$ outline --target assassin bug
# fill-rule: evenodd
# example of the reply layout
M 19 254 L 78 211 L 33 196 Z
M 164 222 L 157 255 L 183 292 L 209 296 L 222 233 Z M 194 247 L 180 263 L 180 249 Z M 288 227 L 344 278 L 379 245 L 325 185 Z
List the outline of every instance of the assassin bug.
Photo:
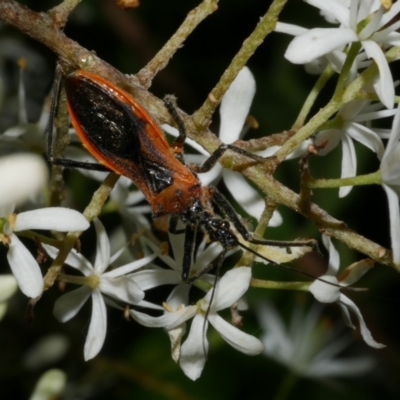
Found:
M 239 241 L 231 226 L 249 243 L 254 244 L 284 247 L 295 246 L 306 246 L 314 248 L 317 243 L 313 240 L 286 242 L 255 239 L 242 222 L 232 207 L 216 188 L 202 186 L 196 174 L 209 171 L 228 149 L 258 159 L 257 157 L 231 145 L 222 144 L 201 166 L 187 166 L 184 162 L 183 147 L 186 137 L 185 127 L 176 110 L 171 99 L 167 97 L 165 101 L 166 106 L 179 129 L 179 135 L 170 148 L 161 130 L 144 108 L 140 105 L 127 93 L 101 77 L 80 69 L 64 78 L 68 109 L 72 124 L 84 146 L 101 164 L 90 163 L 54 158 L 52 154 L 52 120 L 55 114 L 62 76 L 59 68 L 55 82 L 50 122 L 47 129 L 48 141 L 48 158 L 50 162 L 61 166 L 113 172 L 128 177 L 143 193 L 150 205 L 154 217 L 171 215 L 169 230 L 173 233 L 185 232 L 184 250 L 181 279 L 186 283 L 191 283 L 212 268 L 219 270 L 228 251 L 238 246 L 272 262 Z M 194 274 L 190 274 L 193 263 L 197 236 L 201 232 L 208 235 L 211 241 L 218 241 L 222 246 L 223 250 L 208 266 Z M 183 223 L 185 229 L 177 230 L 179 217 Z

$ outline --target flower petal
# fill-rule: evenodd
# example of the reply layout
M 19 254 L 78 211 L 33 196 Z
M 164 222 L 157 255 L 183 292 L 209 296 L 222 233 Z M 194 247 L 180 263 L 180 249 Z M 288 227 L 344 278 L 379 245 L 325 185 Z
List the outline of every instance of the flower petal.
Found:
M 374 13 L 372 17 L 364 28 L 359 32 L 359 36 L 360 40 L 364 40 L 369 38 L 373 33 L 379 29 L 380 24 L 384 11 L 383 7 L 379 7 L 379 9 Z
M 256 89 L 255 80 L 248 67 L 243 67 L 240 71 L 226 92 L 221 102 L 220 111 L 221 121 L 219 134 L 219 138 L 225 143 L 232 143 L 239 138 L 247 116 L 249 112 L 251 104 L 253 100 Z
M 291 354 L 293 347 L 292 339 L 289 335 L 281 318 L 273 307 L 267 302 L 263 302 L 259 308 L 258 313 L 258 318 L 265 331 L 262 337 L 262 341 L 265 348 L 265 353 L 279 360 L 281 358 L 290 358 L 289 354 Z
M 384 13 L 380 22 L 380 27 L 381 27 L 387 24 L 392 21 L 392 20 L 400 11 L 400 3 L 397 1 L 393 3 L 388 11 Z
M 65 260 L 65 264 L 82 272 L 86 276 L 93 275 L 93 268 L 90 262 L 81 254 L 77 253 L 75 249 L 72 249 Z M 49 245 L 42 243 L 42 245 L 46 251 L 49 256 L 54 259 L 57 257 L 59 249 Z
M 67 379 L 67 375 L 63 370 L 52 368 L 54 369 L 49 369 L 42 374 L 39 378 L 32 393 L 29 398 L 31 400 L 43 400 L 56 399 L 61 397 L 66 389 Z
M 153 254 L 151 255 L 132 262 L 123 266 L 116 268 L 110 271 L 103 274 L 103 276 L 106 276 L 110 278 L 113 277 L 117 277 L 131 273 L 131 272 L 143 267 L 150 263 L 157 255 Z
M 388 143 L 387 144 L 387 148 L 392 148 L 399 142 L 400 138 L 400 103 L 397 108 L 397 111 L 394 118 L 392 126 L 391 132 Z
M 376 132 L 369 128 L 365 126 L 355 123 L 349 123 L 346 127 L 346 133 L 351 137 L 361 143 L 368 148 L 376 153 L 379 159 L 382 159 L 384 151 L 384 146 L 382 141 Z M 390 112 L 391 110 L 385 110 Z
M 23 153 L 4 156 L 0 158 L 0 206 L 17 203 L 18 204 L 23 203 L 45 186 L 48 176 L 47 167 L 42 157 L 36 155 Z
M 196 259 L 195 263 L 192 267 L 193 272 L 194 271 L 199 271 L 203 269 L 207 266 L 220 254 L 223 249 L 220 243 L 216 242 L 212 242 L 209 246 L 199 253 L 200 248 L 199 247 L 198 252 L 196 255 Z M 202 277 L 206 277 L 207 273 Z M 214 276 L 211 277 L 214 278 Z
M 367 272 L 374 267 L 374 261 L 371 259 L 364 259 L 350 265 L 344 270 L 340 274 L 338 278 L 341 286 L 347 286 L 351 285 L 356 282 Z
M 389 207 L 390 233 L 392 246 L 393 258 L 393 263 L 400 267 L 400 213 L 399 198 L 395 191 L 392 188 L 385 184 L 381 185 L 385 191 L 388 198 Z
M 373 58 L 377 65 L 379 69 L 379 76 L 374 85 L 375 90 L 380 100 L 388 109 L 392 109 L 394 106 L 394 95 L 395 95 L 392 75 L 387 61 L 385 55 L 379 45 L 373 41 L 365 40 L 362 44 L 369 58 Z
M 391 132 L 389 138 L 385 152 L 382 159 L 381 165 L 381 169 L 382 179 L 386 184 L 391 185 L 400 185 L 400 163 L 398 162 L 400 154 L 400 105 L 399 105 L 393 121 Z
M 233 197 L 248 214 L 254 217 L 258 220 L 263 212 L 266 206 L 265 202 L 261 197 L 257 191 L 252 188 L 242 175 L 230 170 L 223 170 L 223 178 L 225 182 L 227 188 Z
M 53 230 L 61 232 L 76 231 L 81 231 L 85 230 L 89 227 L 89 223 L 83 215 L 77 211 L 61 207 L 51 208 L 46 208 L 23 212 L 18 214 L 15 221 L 14 231 L 19 231 L 33 229 L 40 229 Z
M 220 334 L 224 340 L 234 348 L 239 351 L 247 355 L 257 355 L 261 353 L 264 349 L 262 342 L 258 339 L 240 330 L 227 322 L 217 314 L 209 314 L 209 321 L 213 326 Z
M 274 31 L 276 32 L 289 34 L 295 36 L 297 36 L 304 33 L 308 31 L 306 28 L 292 24 L 285 23 L 277 21 Z
M 325 13 L 328 13 L 331 20 L 333 18 L 344 26 L 346 27 L 350 27 L 349 10 L 349 6 L 343 2 L 339 0 L 305 0 L 305 2 L 313 6 L 318 8 Z
M 135 280 L 133 275 L 129 276 L 123 276 L 112 278 L 107 277 L 103 275 L 100 279 L 100 283 L 98 287 L 101 292 L 109 296 L 129 304 L 138 304 L 144 297 L 144 293 L 142 289 L 140 289 Z
M 327 275 L 323 275 L 317 279 L 310 285 L 309 290 L 319 302 L 324 303 L 332 303 L 338 301 L 340 297 L 340 287 L 334 285 L 338 285 L 338 281 L 335 276 Z
M 324 359 L 320 362 L 314 362 L 308 370 L 306 375 L 312 378 L 339 378 L 339 377 L 348 379 L 354 377 L 365 375 L 367 372 L 371 371 L 376 364 L 374 359 L 370 357 L 354 357 L 341 360 L 330 359 L 328 364 Z
M 208 323 L 201 314 L 197 314 L 192 321 L 191 328 L 188 336 L 181 348 L 180 366 L 187 377 L 193 380 L 196 380 L 200 377 L 205 364 L 209 346 L 207 337 L 203 335 L 203 332 L 207 330 Z M 205 330 L 204 328 L 204 324 L 206 324 Z
M 79 288 L 70 292 L 64 294 L 56 300 L 54 307 L 53 313 L 56 318 L 61 322 L 67 322 L 76 315 L 88 299 L 90 296 L 92 291 L 87 286 L 83 286 Z
M 9 274 L 3 274 L 5 275 L 0 275 L 0 303 L 7 301 L 10 297 L 14 294 L 18 287 L 18 284 L 16 280 L 13 275 Z
M 162 285 L 179 284 L 181 281 L 176 271 L 172 270 L 156 269 L 158 270 L 148 270 L 140 271 L 134 274 L 137 285 L 143 290 L 148 290 Z
M 341 178 L 354 177 L 356 174 L 356 169 L 357 161 L 356 154 L 353 141 L 346 134 L 342 134 L 342 165 Z M 344 186 L 339 189 L 339 197 L 342 198 L 346 196 L 352 189 L 352 186 Z
M 351 318 L 350 312 L 346 305 L 342 304 L 339 300 L 338 304 L 340 308 L 342 316 L 343 319 L 345 324 L 350 328 L 354 330 L 356 329 L 356 328 Z
M 250 267 L 239 267 L 228 271 L 224 275 L 216 284 L 213 302 L 210 308 L 214 311 L 218 311 L 229 307 L 237 301 L 248 289 L 252 273 Z M 213 288 L 206 294 L 204 305 L 202 306 L 207 308 L 214 289 Z
M 43 277 L 39 265 L 32 255 L 15 234 L 11 232 L 9 235 L 11 242 L 7 253 L 7 257 L 9 264 L 14 276 L 18 283 L 20 289 L 25 295 L 31 298 L 35 298 L 41 295 L 43 290 Z
M 181 352 L 181 343 L 182 339 L 186 332 L 186 323 L 185 323 L 172 330 L 168 330 L 167 332 L 170 339 L 171 345 L 171 356 L 173 360 L 177 363 L 179 360 Z
M 190 306 L 179 308 L 174 312 L 172 313 L 175 315 L 175 319 L 170 325 L 166 326 L 166 329 L 170 330 L 175 328 L 182 324 L 197 314 L 197 306 L 193 305 L 191 306 Z
M 325 275 L 335 275 L 338 273 L 340 264 L 340 260 L 338 251 L 337 251 L 329 237 L 325 235 L 322 235 L 322 240 L 325 247 L 328 250 L 329 254 L 329 265 Z
M 332 51 L 339 47 L 358 40 L 357 36 L 352 29 L 340 28 L 316 28 L 310 30 L 299 36 L 295 37 L 289 45 L 284 56 L 291 62 L 297 64 L 302 64 L 307 63 Z
M 154 328 L 167 327 L 174 323 L 179 316 L 179 312 L 167 312 L 160 316 L 156 317 L 131 309 L 130 308 L 129 314 L 130 312 L 131 317 L 140 324 L 144 326 Z
M 352 301 L 347 297 L 342 294 L 341 294 L 340 298 L 340 302 L 348 307 L 356 316 L 359 322 L 361 335 L 366 343 L 370 346 L 374 348 L 378 349 L 386 347 L 386 345 L 384 345 L 375 341 L 372 337 L 372 336 L 365 323 L 361 313 L 358 308 L 353 301 Z
M 106 306 L 105 305 L 104 300 L 99 290 L 95 289 L 92 293 L 92 313 L 91 320 L 84 348 L 84 356 L 85 362 L 95 357 L 100 351 L 104 343 L 106 334 L 107 322 Z
M 192 285 L 188 285 L 181 282 L 181 283 L 175 286 L 168 297 L 166 302 L 171 308 L 176 310 L 177 309 L 183 305 L 187 305 L 189 300 L 189 293 L 191 286 Z
M 324 146 L 318 153 L 319 156 L 323 156 L 327 154 L 331 151 L 338 145 L 341 140 L 341 130 L 337 129 L 327 129 L 329 130 L 324 130 L 319 132 L 316 137 L 315 142 L 315 144 L 319 146 L 324 145 Z
M 95 227 L 97 236 L 96 245 L 96 258 L 94 264 L 94 270 L 95 274 L 100 275 L 106 270 L 109 265 L 110 259 L 110 245 L 108 237 L 105 229 L 103 225 L 97 217 L 93 222 Z

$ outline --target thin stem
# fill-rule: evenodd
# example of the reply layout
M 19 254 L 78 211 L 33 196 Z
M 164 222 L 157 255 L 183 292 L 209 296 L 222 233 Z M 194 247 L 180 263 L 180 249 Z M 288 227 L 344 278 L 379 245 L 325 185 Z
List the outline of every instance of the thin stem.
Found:
M 24 237 L 33 240 L 38 240 L 42 243 L 44 243 L 52 246 L 59 249 L 62 247 L 62 241 L 56 239 L 50 238 L 46 236 L 33 231 L 18 231 L 20 232 L 16 232 L 18 236 Z
M 253 287 L 267 289 L 290 290 L 306 291 L 307 293 L 309 290 L 310 282 L 290 282 L 274 281 L 264 280 L 252 278 L 250 282 L 250 286 Z
M 376 171 L 376 172 L 364 175 L 361 175 L 353 177 L 346 178 L 332 179 L 318 179 L 307 182 L 307 186 L 312 189 L 319 188 L 337 188 L 345 186 L 358 186 L 376 184 L 381 184 L 381 175 L 380 171 Z
M 69 143 L 70 139 L 68 131 L 69 125 L 69 117 L 67 107 L 66 94 L 62 87 L 59 97 L 57 114 L 54 123 L 55 127 L 55 131 L 52 142 L 52 150 L 48 149 L 46 151 L 52 151 L 52 155 L 56 158 L 64 158 L 64 151 Z M 65 190 L 63 176 L 63 167 L 58 165 L 53 164 L 51 167 L 51 175 L 49 187 L 50 196 L 49 197 L 50 206 L 60 206 L 62 201 L 65 199 Z
M 277 160 L 277 165 L 281 162 L 305 140 L 309 138 L 312 134 L 316 132 L 320 126 L 339 110 L 341 106 L 341 103 L 337 102 L 332 99 L 331 101 L 309 120 L 309 122 L 304 126 L 277 151 L 274 156 Z
M 89 282 L 90 284 L 91 277 L 81 276 L 79 276 L 62 274 L 59 276 L 59 280 L 64 282 L 78 285 L 85 286 L 90 286 Z
M 287 0 L 274 0 L 266 14 L 261 19 L 252 33 L 244 42 L 241 48 L 235 56 L 230 64 L 221 77 L 217 85 L 212 90 L 204 103 L 192 116 L 193 123 L 197 130 L 201 131 L 207 128 L 214 112 L 226 91 L 239 72 L 246 64 L 255 51 L 263 42 L 266 36 L 275 28 L 279 15 L 283 8 Z
M 208 16 L 218 9 L 218 0 L 205 0 L 197 7 L 189 12 L 185 20 L 178 29 L 157 54 L 152 59 L 136 76 L 145 88 L 148 88 L 151 84 L 152 80 L 157 73 L 164 68 L 174 54 L 182 45 L 185 40 L 202 21 Z
M 327 105 L 323 108 L 302 128 L 279 149 L 275 155 L 277 159 L 277 165 L 283 160 L 305 140 L 319 129 L 323 123 L 324 123 L 345 104 L 359 97 L 361 91 L 366 83 L 371 81 L 379 72 L 376 63 L 374 63 L 361 73 L 359 77 L 346 87 L 343 92 L 339 93 L 341 86 L 336 89 L 336 94 Z M 389 62 L 394 60 L 400 56 L 400 47 L 393 47 L 384 54 Z M 352 47 L 354 52 L 357 47 Z M 338 98 L 340 93 L 340 99 L 336 99 Z
M 297 130 L 301 128 L 304 124 L 307 117 L 319 94 L 324 87 L 327 82 L 334 74 L 333 69 L 328 65 L 319 77 L 303 105 L 303 106 L 295 122 L 292 127 L 293 130 Z
M 60 28 L 65 26 L 69 16 L 71 13 L 77 6 L 82 0 L 64 0 L 62 3 L 53 8 L 48 11 L 48 13 L 59 26 Z
M 351 44 L 351 45 L 349 50 L 344 64 L 341 71 L 335 91 L 333 97 L 338 101 L 340 101 L 342 97 L 344 89 L 346 85 L 346 81 L 349 75 L 351 68 L 358 53 L 361 47 L 361 42 L 355 42 Z

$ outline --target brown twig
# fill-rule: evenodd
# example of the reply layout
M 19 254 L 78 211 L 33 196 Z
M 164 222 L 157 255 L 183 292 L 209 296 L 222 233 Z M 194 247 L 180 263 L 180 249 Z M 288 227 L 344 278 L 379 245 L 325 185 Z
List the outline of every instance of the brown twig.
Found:
M 164 123 L 170 121 L 170 117 L 161 101 L 139 85 L 138 80 L 134 77 L 127 77 L 83 47 L 66 37 L 52 17 L 45 13 L 36 13 L 12 0 L 0 0 L 0 20 L 17 28 L 48 47 L 56 53 L 66 71 L 81 68 L 85 68 L 89 71 L 105 77 L 110 81 L 130 93 L 145 107 L 158 123 Z M 274 179 L 270 174 L 266 173 L 264 165 L 249 164 L 249 159 L 244 156 L 229 152 L 221 160 L 222 165 L 236 168 L 247 163 L 250 167 L 242 171 L 244 175 L 250 179 L 268 196 L 269 200 L 286 206 L 305 216 L 316 224 L 323 233 L 332 236 L 379 262 L 393 266 L 390 251 L 358 234 L 350 229 L 342 222 L 332 217 L 315 204 L 311 203 L 307 210 L 301 210 L 298 206 L 300 199 L 298 195 Z M 191 118 L 182 113 L 181 115 L 186 125 L 189 137 L 194 138 L 211 154 L 221 143 L 217 137 L 207 130 L 202 131 L 201 135 L 196 135 L 196 128 Z M 208 117 L 211 109 L 215 109 L 215 104 L 196 114 L 198 118 L 197 124 L 204 128 L 204 122 Z M 218 100 L 222 97 L 223 91 L 218 91 L 216 99 Z M 251 51 L 244 55 L 250 56 Z

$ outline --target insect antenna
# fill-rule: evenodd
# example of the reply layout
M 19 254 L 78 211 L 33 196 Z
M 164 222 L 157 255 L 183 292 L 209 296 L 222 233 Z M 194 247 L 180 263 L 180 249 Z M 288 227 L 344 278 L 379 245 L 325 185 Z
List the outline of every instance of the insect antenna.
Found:
M 329 285 L 350 291 L 365 291 L 369 289 L 363 288 L 345 287 L 323 279 L 312 274 L 289 266 L 285 264 L 280 264 L 266 257 L 254 250 L 240 242 L 238 242 L 238 245 L 245 250 L 261 258 L 271 264 L 282 269 L 290 271 L 313 279 L 318 280 Z
M 223 261 L 225 258 L 227 251 L 225 248 L 217 257 L 212 263 L 214 268 L 216 268 L 214 282 L 208 306 L 204 316 L 203 331 L 203 342 L 202 344 L 203 348 L 203 352 L 205 356 L 206 360 L 208 357 L 205 343 L 206 333 L 206 329 L 207 325 L 208 317 L 210 313 L 212 304 L 215 296 L 215 293 L 219 276 Z

